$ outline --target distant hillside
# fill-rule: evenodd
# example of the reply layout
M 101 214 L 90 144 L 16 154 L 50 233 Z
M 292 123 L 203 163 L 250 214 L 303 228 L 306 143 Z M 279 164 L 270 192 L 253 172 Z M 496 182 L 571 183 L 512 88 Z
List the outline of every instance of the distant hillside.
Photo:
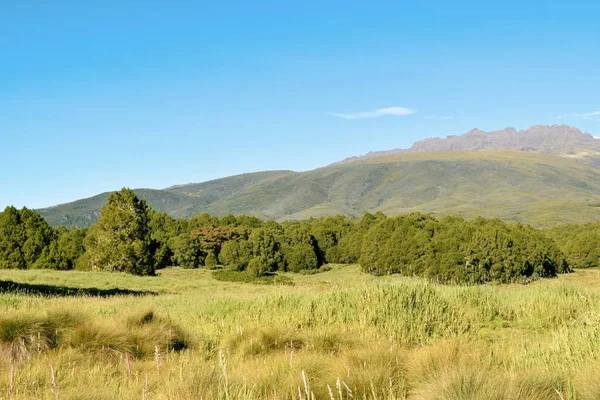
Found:
M 544 126 L 540 125 L 524 130 L 518 131 L 513 128 L 489 132 L 474 129 L 462 135 L 443 138 L 429 138 L 417 142 L 409 149 L 399 149 L 384 151 L 371 152 L 361 156 L 348 158 L 341 162 L 347 162 L 389 155 L 421 152 L 444 151 L 469 151 L 492 150 L 517 150 L 577 159 L 595 167 L 600 167 L 600 140 L 571 126 L 563 125 Z
M 401 154 L 374 157 L 330 166 L 306 172 L 275 171 L 241 175 L 198 184 L 181 185 L 162 190 L 137 189 L 136 193 L 155 208 L 177 217 L 188 217 L 204 212 L 220 215 L 241 213 L 280 220 L 317 217 L 339 213 L 357 217 L 367 211 L 381 211 L 390 215 L 415 211 L 430 212 L 440 215 L 455 214 L 471 218 L 479 215 L 529 223 L 539 226 L 550 226 L 565 222 L 585 222 L 600 219 L 600 170 L 571 159 L 519 151 L 481 151 L 466 152 L 456 151 Z M 96 219 L 98 211 L 106 198 L 106 194 L 75 202 L 40 210 L 43 216 L 53 225 L 88 225 Z
M 203 212 L 206 206 L 224 197 L 233 196 L 248 186 L 260 181 L 275 177 L 294 174 L 290 171 L 265 171 L 267 172 L 250 173 L 199 183 L 187 184 L 175 186 L 163 190 L 147 189 L 135 189 L 137 196 L 146 200 L 156 210 L 168 213 L 174 217 L 188 218 Z M 49 223 L 55 226 L 84 227 L 89 226 L 97 220 L 100 210 L 107 200 L 110 193 L 103 193 L 89 198 L 38 210 Z

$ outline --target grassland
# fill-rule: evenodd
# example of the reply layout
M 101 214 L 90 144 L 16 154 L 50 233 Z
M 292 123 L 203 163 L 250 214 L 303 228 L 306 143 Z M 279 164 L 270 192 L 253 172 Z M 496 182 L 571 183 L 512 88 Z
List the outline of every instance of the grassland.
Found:
M 363 399 L 599 399 L 600 383 L 596 376 L 600 363 L 600 270 L 584 270 L 527 285 L 441 286 L 413 278 L 372 276 L 360 273 L 358 266 L 335 266 L 329 271 L 313 275 L 288 274 L 294 285 L 258 285 L 218 281 L 206 270 L 166 269 L 157 277 L 138 277 L 112 273 L 0 270 L 0 350 L 0 398 L 29 399 L 311 399 Z M 49 334 L 54 341 L 43 341 L 42 334 Z
M 185 185 L 163 190 L 136 190 L 138 197 L 147 199 L 153 207 L 174 217 L 188 218 L 203 212 L 221 216 L 231 213 L 251 215 L 278 220 L 301 219 L 337 214 L 359 217 L 366 212 L 382 211 L 388 215 L 416 212 L 433 213 L 437 215 L 458 215 L 469 219 L 479 216 L 498 218 L 508 221 L 528 223 L 540 227 L 548 227 L 563 223 L 582 223 L 600 219 L 600 170 L 573 159 L 518 151 L 491 151 L 461 152 L 446 152 L 414 153 L 379 157 L 339 164 L 304 172 L 276 171 L 235 176 L 198 184 Z M 51 225 L 89 225 L 97 219 L 98 212 L 107 194 L 39 211 Z

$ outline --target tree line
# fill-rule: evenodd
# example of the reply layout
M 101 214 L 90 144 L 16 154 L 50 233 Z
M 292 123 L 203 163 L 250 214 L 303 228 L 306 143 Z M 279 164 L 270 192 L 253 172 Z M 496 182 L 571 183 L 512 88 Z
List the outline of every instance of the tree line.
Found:
M 576 266 L 596 266 L 599 254 L 582 256 L 579 247 L 564 243 L 581 242 L 598 243 L 587 239 L 588 229 L 582 227 L 575 239 L 563 240 L 569 230 L 540 231 L 528 226 L 481 218 L 469 222 L 457 217 L 436 218 L 417 213 L 388 218 L 383 213 L 365 214 L 359 221 L 340 216 L 279 223 L 271 220 L 265 221 L 248 215 L 217 217 L 204 213 L 187 220 L 174 218 L 154 210 L 127 188 L 111 194 L 96 223 L 89 228 L 69 229 L 62 227 L 54 229 L 35 211 L 8 207 L 0 214 L 0 268 L 41 268 L 120 271 L 140 275 L 154 275 L 156 270 L 174 265 L 189 268 L 225 266 L 255 276 L 282 271 L 298 272 L 313 271 L 328 263 L 359 263 L 364 271 L 377 275 L 392 274 L 423 276 L 440 282 L 457 283 L 510 282 L 539 277 L 549 277 L 569 271 L 569 262 Z M 596 235 L 600 238 L 600 223 Z

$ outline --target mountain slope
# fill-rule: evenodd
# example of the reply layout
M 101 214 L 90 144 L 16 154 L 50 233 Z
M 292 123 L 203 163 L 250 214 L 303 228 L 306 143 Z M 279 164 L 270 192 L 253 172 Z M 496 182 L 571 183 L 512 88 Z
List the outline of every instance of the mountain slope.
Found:
M 340 213 L 356 217 L 367 211 L 381 211 L 390 215 L 415 211 L 432 212 L 440 215 L 455 214 L 470 218 L 480 215 L 547 226 L 563 222 L 576 222 L 600 219 L 600 170 L 572 159 L 519 151 L 483 151 L 420 152 L 382 156 L 338 164 L 302 173 L 279 171 L 244 175 L 198 184 L 178 186 L 160 191 L 143 189 L 135 191 L 141 197 L 145 197 L 153 207 L 177 217 L 188 217 L 205 211 L 217 215 L 244 213 L 277 220 L 316 217 Z M 42 210 L 42 214 L 51 224 L 66 224 L 70 221 L 93 221 L 105 195 Z
M 347 162 L 389 155 L 421 152 L 444 151 L 469 151 L 492 150 L 518 150 L 577 159 L 595 167 L 600 167 L 600 140 L 571 126 L 563 125 L 556 125 L 550 126 L 538 125 L 525 130 L 518 131 L 512 128 L 488 132 L 475 129 L 462 135 L 454 136 L 448 136 L 444 138 L 429 138 L 417 142 L 409 149 L 398 149 L 386 151 L 372 152 L 356 157 L 352 157 L 342 161 Z
M 159 211 L 168 213 L 174 217 L 188 218 L 203 212 L 204 207 L 223 197 L 232 196 L 246 187 L 255 183 L 269 178 L 294 174 L 290 171 L 265 171 L 267 172 L 249 173 L 205 182 L 174 186 L 163 190 L 147 189 L 134 189 L 139 198 L 145 198 L 152 207 Z M 91 225 L 97 220 L 100 210 L 107 200 L 110 193 L 103 193 L 89 198 L 38 210 L 43 217 L 51 224 L 55 226 L 83 227 Z

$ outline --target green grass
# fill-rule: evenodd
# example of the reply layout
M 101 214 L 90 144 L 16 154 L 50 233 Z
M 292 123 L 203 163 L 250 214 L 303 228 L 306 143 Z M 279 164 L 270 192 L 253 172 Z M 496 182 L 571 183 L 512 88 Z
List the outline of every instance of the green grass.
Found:
M 212 277 L 217 280 L 223 281 L 234 282 L 269 285 L 293 285 L 293 279 L 287 276 L 274 273 L 258 277 L 253 276 L 243 271 L 239 271 L 225 269 L 221 270 L 212 271 Z
M 97 297 L 82 290 L 79 294 L 52 294 L 12 291 L 0 293 L 0 353 L 0 398 L 31 399 L 54 399 L 50 364 L 55 372 L 55 383 L 61 399 L 141 399 L 146 392 L 146 399 L 300 399 L 314 398 L 441 399 L 597 399 L 600 395 L 597 373 L 600 363 L 600 270 L 585 270 L 524 285 L 441 286 L 420 279 L 394 276 L 376 277 L 361 273 L 358 266 L 331 265 L 331 270 L 312 275 L 281 274 L 294 280 L 294 285 L 263 285 L 215 280 L 212 271 L 174 268 L 161 271 L 158 277 L 138 277 L 115 273 L 1 270 L 0 280 L 23 284 L 155 292 L 151 295 L 118 294 Z

